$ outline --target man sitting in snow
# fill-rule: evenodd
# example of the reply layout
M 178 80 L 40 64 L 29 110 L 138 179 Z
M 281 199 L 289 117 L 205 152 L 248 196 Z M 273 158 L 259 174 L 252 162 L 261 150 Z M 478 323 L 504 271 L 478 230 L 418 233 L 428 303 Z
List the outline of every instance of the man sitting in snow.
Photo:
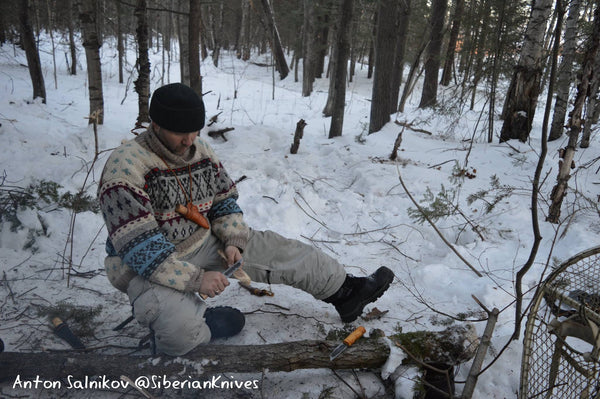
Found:
M 269 231 L 256 231 L 248 228 L 236 200 L 238 196 L 236 188 L 212 149 L 198 135 L 206 120 L 203 100 L 190 87 L 177 83 L 161 87 L 153 93 L 149 110 L 152 122 L 147 131 L 113 151 L 104 168 L 98 191 L 101 207 L 108 231 L 106 269 L 109 280 L 118 289 L 128 294 L 135 318 L 154 333 L 155 351 L 172 355 L 182 355 L 213 338 L 233 336 L 241 331 L 245 322 L 243 314 L 237 309 L 224 306 L 208 308 L 196 293 L 214 297 L 223 292 L 229 284 L 219 252 L 224 253 L 229 266 L 243 257 L 243 268 L 253 281 L 287 284 L 310 293 L 316 298 L 334 305 L 343 322 L 352 322 L 361 314 L 365 306 L 380 297 L 395 277 L 390 269 L 381 267 L 369 277 L 356 277 L 346 274 L 342 265 L 317 249 L 295 240 L 291 240 Z M 197 214 L 197 221 L 189 220 L 175 210 L 178 204 Z

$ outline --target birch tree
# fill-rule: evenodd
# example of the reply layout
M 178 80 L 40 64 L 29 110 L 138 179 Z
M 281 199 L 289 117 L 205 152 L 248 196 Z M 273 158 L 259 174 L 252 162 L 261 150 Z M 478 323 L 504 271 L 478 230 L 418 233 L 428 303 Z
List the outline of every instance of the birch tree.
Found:
M 552 7 L 552 0 L 533 0 L 532 9 L 527 26 L 523 44 L 518 63 L 514 70 L 504 106 L 503 115 L 504 122 L 501 130 L 500 143 L 514 138 L 525 142 L 529 136 L 540 89 L 540 84 L 543 68 L 543 55 L 544 35 Z
M 559 170 L 557 178 L 557 182 L 552 191 L 550 198 L 552 202 L 549 209 L 547 220 L 552 223 L 560 223 L 561 206 L 568 187 L 568 182 L 571 176 L 570 172 L 574 166 L 574 157 L 578 140 L 582 125 L 582 112 L 592 78 L 594 66 L 598 49 L 600 45 L 600 5 L 597 4 L 594 13 L 594 20 L 592 36 L 588 42 L 588 47 L 584 57 L 581 79 L 578 85 L 577 92 L 573 108 L 571 112 L 568 124 L 569 132 L 569 138 L 567 146 L 560 151 L 561 160 L 559 162 Z
M 577 43 L 576 43 L 581 0 L 571 0 L 566 25 L 562 54 L 562 58 L 560 66 L 556 91 L 556 97 L 551 128 L 549 135 L 549 141 L 556 140 L 562 136 L 565 120 L 568 102 L 570 85 L 573 77 L 573 64 Z
M 101 44 L 97 28 L 97 0 L 82 0 L 79 4 L 79 17 L 81 21 L 82 37 L 86 55 L 90 110 L 90 116 L 97 111 L 98 115 L 97 120 L 98 124 L 103 124 L 104 111 L 100 51 Z M 88 123 L 93 123 L 91 118 Z

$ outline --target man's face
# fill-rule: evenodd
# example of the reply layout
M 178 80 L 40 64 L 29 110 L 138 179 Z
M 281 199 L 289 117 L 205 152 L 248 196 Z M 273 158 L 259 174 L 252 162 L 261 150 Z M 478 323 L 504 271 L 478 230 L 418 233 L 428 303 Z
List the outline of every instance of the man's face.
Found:
M 166 147 L 172 152 L 178 155 L 184 155 L 194 142 L 199 133 L 199 131 L 188 133 L 183 133 L 173 132 L 160 127 L 154 123 L 154 129 L 158 136 Z

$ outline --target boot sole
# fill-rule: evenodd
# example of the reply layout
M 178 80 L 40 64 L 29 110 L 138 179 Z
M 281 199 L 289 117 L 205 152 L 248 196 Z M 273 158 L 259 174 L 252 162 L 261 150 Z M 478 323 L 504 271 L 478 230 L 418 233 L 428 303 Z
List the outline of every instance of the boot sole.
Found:
M 388 289 L 395 276 L 391 269 L 386 267 L 382 267 L 382 273 L 385 273 L 384 280 L 385 278 L 386 283 L 382 286 L 370 296 L 359 302 L 353 311 L 341 317 L 343 323 L 349 323 L 355 321 L 363 312 L 365 306 L 370 303 L 374 302 L 382 296 L 384 292 Z

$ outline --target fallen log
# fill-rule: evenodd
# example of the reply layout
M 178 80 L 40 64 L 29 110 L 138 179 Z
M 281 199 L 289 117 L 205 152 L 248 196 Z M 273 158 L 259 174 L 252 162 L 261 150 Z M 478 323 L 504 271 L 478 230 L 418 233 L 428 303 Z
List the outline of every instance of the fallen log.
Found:
M 217 373 L 249 373 L 267 370 L 272 372 L 322 368 L 337 369 L 377 369 L 384 365 L 390 353 L 389 341 L 372 332 L 370 338 L 363 338 L 333 361 L 328 360 L 330 353 L 339 344 L 341 340 L 308 340 L 262 345 L 202 345 L 182 357 L 115 354 L 111 355 L 80 351 L 61 351 L 28 353 L 16 352 L 0 352 L 0 383 L 5 382 L 13 383 L 17 377 L 21 381 L 36 379 L 57 380 L 69 378 L 82 380 L 96 376 L 109 379 L 119 379 L 122 374 L 132 379 L 147 376 L 189 376 L 193 377 Z M 426 364 L 439 363 L 454 366 L 473 358 L 478 339 L 474 332 L 474 328 L 453 326 L 439 332 L 426 331 L 402 333 L 389 337 L 391 341 L 410 355 L 402 362 L 422 366 Z
M 14 380 L 18 375 L 22 380 L 37 377 L 48 379 L 59 379 L 70 375 L 74 378 L 83 378 L 93 376 L 104 376 L 118 379 L 122 374 L 132 378 L 139 376 L 158 375 L 196 374 L 228 372 L 232 373 L 259 372 L 264 369 L 272 371 L 291 371 L 299 369 L 325 368 L 338 369 L 354 369 L 358 368 L 371 369 L 381 367 L 389 357 L 390 348 L 384 339 L 363 339 L 359 345 L 354 345 L 332 363 L 329 359 L 329 354 L 339 342 L 331 341 L 310 340 L 263 345 L 203 345 L 183 357 L 126 355 L 109 355 L 70 351 L 29 353 L 11 352 L 0 353 L 0 382 Z

